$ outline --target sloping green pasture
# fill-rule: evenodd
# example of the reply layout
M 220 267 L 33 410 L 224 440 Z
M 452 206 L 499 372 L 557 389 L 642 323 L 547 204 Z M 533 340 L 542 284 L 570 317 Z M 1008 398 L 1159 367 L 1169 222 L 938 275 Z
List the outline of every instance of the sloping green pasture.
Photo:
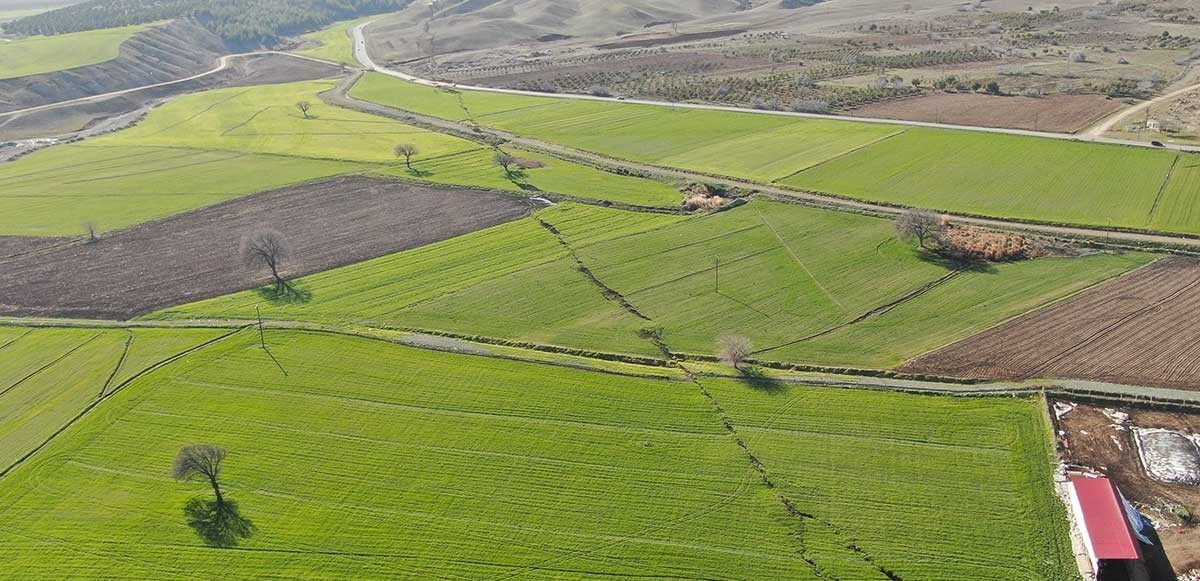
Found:
M 409 327 L 563 345 L 592 350 L 610 350 L 647 355 L 661 354 L 651 342 L 638 338 L 638 331 L 648 324 L 611 301 L 578 268 L 565 246 L 534 219 L 525 219 L 420 248 L 302 278 L 296 284 L 313 298 L 305 303 L 270 303 L 254 290 L 160 311 L 148 318 L 250 318 L 259 305 L 265 318 L 393 327 Z M 679 221 L 681 216 L 634 213 L 572 204 L 547 210 L 545 215 L 582 223 L 580 236 L 597 237 L 619 236 Z
M 268 332 L 272 351 L 287 375 L 257 346 L 258 338 L 248 331 L 137 381 L 0 484 L 0 559 L 30 579 L 57 579 L 74 575 L 168 579 L 207 576 L 230 579 L 276 576 L 311 579 L 429 578 L 598 578 L 619 575 L 815 579 L 792 535 L 796 525 L 762 482 L 694 384 L 647 380 L 399 347 L 378 341 L 297 333 Z M 225 491 L 258 530 L 233 553 L 208 548 L 188 526 L 182 508 L 190 497 L 212 495 L 205 485 L 172 482 L 169 467 L 180 445 L 210 441 L 231 450 L 224 466 Z
M 637 336 L 642 329 L 662 328 L 664 342 L 675 351 L 710 355 L 720 335 L 737 334 L 750 337 L 764 360 L 885 368 L 990 327 L 1006 319 L 1148 262 L 1152 256 L 1100 254 L 1076 259 L 1049 258 L 999 265 L 972 272 L 956 272 L 898 241 L 890 221 L 761 200 L 734 210 L 690 219 L 563 204 L 523 220 L 434 245 L 299 279 L 298 284 L 313 295 L 311 303 L 271 304 L 253 291 L 168 309 L 150 318 L 248 318 L 259 303 L 270 318 L 413 328 L 562 345 L 592 350 L 657 355 L 654 344 Z M 598 280 L 619 293 L 649 320 L 631 315 L 579 270 L 566 248 L 535 221 L 549 222 Z M 851 322 L 874 311 L 879 311 L 856 324 Z
M 145 330 L 31 329 L 0 327 L 0 422 L 0 472 L 34 449 L 91 403 L 148 367 L 217 336 L 218 332 L 205 330 Z
M 13 78 L 68 69 L 106 62 L 118 57 L 120 45 L 135 34 L 145 29 L 145 25 L 132 26 L 50 36 L 33 36 L 9 42 L 0 42 L 0 79 Z
M 1192 154 L 1180 154 L 1178 160 L 1171 172 L 1172 177 L 1164 187 L 1158 204 L 1149 215 L 1149 227 L 1159 230 L 1200 233 L 1200 155 Z
M 964 337 L 1036 307 L 1148 262 L 1150 255 L 1099 255 L 1075 259 L 1042 259 L 999 265 L 972 272 L 955 272 L 896 239 L 891 221 L 799 206 L 758 201 L 741 208 L 683 222 L 646 233 L 578 247 L 576 252 L 594 273 L 664 329 L 664 340 L 673 350 L 711 354 L 720 335 L 735 334 L 751 337 L 761 359 L 878 368 L 892 367 L 913 356 Z M 850 323 L 874 310 L 879 312 L 858 323 Z
M 303 39 L 319 43 L 317 47 L 294 51 L 298 54 L 354 66 L 359 65 L 354 55 L 354 49 L 351 31 L 358 24 L 379 18 L 379 16 L 368 16 L 363 18 L 349 21 L 336 22 L 320 30 L 303 35 Z
M 1053 492 L 1053 457 L 1043 401 L 1036 399 L 991 399 L 939 397 L 780 385 L 757 389 L 734 380 L 703 380 L 704 385 L 720 402 L 749 447 L 767 467 L 779 490 L 813 519 L 805 519 L 804 537 L 850 540 L 900 579 L 950 580 L 971 579 L 998 580 L 1077 579 L 1064 508 Z M 809 553 L 826 568 L 828 578 L 849 579 L 867 578 L 844 561 L 822 559 L 820 552 Z
M 763 449 L 764 467 L 781 488 L 768 489 L 696 383 L 644 379 L 399 347 L 381 341 L 299 332 L 269 331 L 266 336 L 278 365 L 259 347 L 257 335 L 247 330 L 137 379 L 0 482 L 0 560 L 30 580 L 80 576 L 115 578 L 388 578 L 597 579 L 617 576 L 730 579 L 886 579 L 880 567 L 919 579 L 1069 579 L 1070 553 L 1060 512 L 1054 511 L 1046 440 L 1033 401 L 951 400 L 793 387 L 764 392 L 737 382 L 706 381 L 744 437 Z M 180 445 L 211 442 L 231 451 L 223 466 L 223 489 L 257 530 L 233 551 L 212 549 L 188 526 L 183 507 L 191 497 L 211 498 L 207 484 L 173 482 L 169 468 Z M 824 522 L 786 511 L 780 493 Z
M 256 192 L 343 173 L 361 171 L 362 167 L 355 164 L 233 152 L 158 147 L 93 145 L 85 144 L 56 146 L 30 155 L 16 162 L 0 164 L 0 234 L 35 236 L 77 236 L 86 233 L 85 224 L 92 223 L 101 232 L 119 229 Z
M 780 179 L 804 168 L 902 131 L 900 127 L 727 112 L 499 94 L 470 91 L 454 92 L 415 84 L 379 74 L 367 75 L 351 93 L 358 98 L 425 114 L 456 120 L 471 120 L 478 124 L 622 158 L 698 171 L 765 181 Z

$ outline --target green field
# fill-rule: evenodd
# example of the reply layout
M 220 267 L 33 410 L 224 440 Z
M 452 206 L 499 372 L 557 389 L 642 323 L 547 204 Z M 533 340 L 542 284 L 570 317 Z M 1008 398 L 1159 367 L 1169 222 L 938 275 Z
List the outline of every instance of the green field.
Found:
M 890 221 L 761 200 L 731 211 L 688 219 L 564 204 L 527 219 L 433 245 L 300 279 L 298 284 L 314 296 L 310 303 L 268 305 L 256 290 L 168 309 L 149 318 L 248 318 L 260 302 L 268 318 L 430 330 L 527 341 L 600 351 L 656 355 L 655 345 L 637 336 L 640 329 L 660 327 L 671 350 L 711 355 L 721 334 L 750 336 L 764 360 L 891 369 L 907 359 L 976 333 L 1007 319 L 1148 262 L 1153 256 L 1101 254 L 1075 259 L 1049 258 L 999 265 L 978 271 L 956 273 L 897 240 Z M 577 270 L 565 247 L 535 221 L 539 219 L 554 225 L 574 252 L 600 281 L 623 295 L 648 321 L 630 315 Z M 915 293 L 915 297 L 854 325 L 850 321 Z
M 147 26 L 140 25 L 51 36 L 35 36 L 8 42 L 0 42 L 0 79 L 13 78 L 68 69 L 101 63 L 118 57 L 120 45 Z
M 1151 213 L 1177 154 L 1182 165 L 1195 156 L 1146 149 L 1007 135 L 794 118 L 781 116 L 449 90 L 418 85 L 374 73 L 364 78 L 352 92 L 360 98 L 439 117 L 467 121 L 615 157 L 877 202 L 1007 218 L 1111 227 L 1150 228 L 1200 234 L 1200 218 L 1189 211 Z M 1190 209 L 1195 187 L 1173 182 L 1175 198 L 1162 201 Z
M 476 123 L 621 158 L 709 173 L 767 181 L 778 180 L 804 168 L 902 131 L 900 127 L 737 113 L 485 93 L 465 91 L 459 93 L 418 85 L 379 74 L 367 75 L 351 93 L 358 98 L 425 114 L 456 120 L 470 119 Z
M 1200 233 L 1200 155 L 1190 154 L 1181 154 L 1171 172 L 1171 178 L 1163 189 L 1156 207 L 1148 215 L 1148 223 L 1144 226 L 1159 230 Z
M 298 332 L 267 332 L 277 367 L 258 345 L 257 334 L 245 331 L 137 379 L 0 482 L 0 559 L 28 579 L 105 578 L 489 578 L 582 579 L 628 577 L 799 579 L 857 578 L 886 580 L 880 566 L 914 579 L 1068 579 L 1071 557 L 1062 516 L 1050 489 L 1048 445 L 1035 400 L 955 400 L 793 387 L 775 395 L 735 382 L 705 381 L 729 411 L 728 419 L 760 453 L 779 489 L 769 490 L 697 385 L 418 350 L 373 340 Z M 208 547 L 186 523 L 183 507 L 190 497 L 211 495 L 205 484 L 172 482 L 168 472 L 180 445 L 208 441 L 230 449 L 223 471 L 224 489 L 257 530 L 232 553 Z M 821 521 L 787 512 L 780 492 Z
M 78 144 L 56 146 L 0 166 L 0 235 L 79 236 L 91 222 L 103 233 L 258 192 L 339 174 L 366 172 L 412 180 L 505 190 L 526 195 L 545 193 L 642 206 L 673 207 L 683 198 L 673 186 L 656 181 L 624 176 L 534 153 L 511 149 L 507 151 L 521 158 L 540 162 L 541 166 L 508 176 L 493 160 L 494 152 L 481 144 L 428 131 L 383 118 L 330 107 L 321 103 L 316 93 L 332 86 L 320 82 L 214 91 L 182 97 L 157 109 L 138 127 Z M 415 143 L 421 150 L 410 171 L 393 156 L 392 148 L 400 142 Z M 313 103 L 312 119 L 304 119 L 294 103 L 305 99 Z
M 99 232 L 115 230 L 260 191 L 339 174 L 365 170 L 361 166 L 350 163 L 209 150 L 123 145 L 101 145 L 99 140 L 82 144 L 57 146 L 30 155 L 16 162 L 0 164 L 0 235 L 53 236 L 78 236 L 86 233 L 86 224 L 93 223 Z
M 363 18 L 350 21 L 337 22 L 321 30 L 304 35 L 300 38 L 320 44 L 316 47 L 293 51 L 295 53 L 357 67 L 359 64 L 354 55 L 353 39 L 351 33 L 352 28 L 360 24 L 379 18 L 379 16 L 368 16 Z
M 7 469 L 13 462 L 30 452 L 85 408 L 150 366 L 217 336 L 219 332 L 207 330 L 151 330 L 31 329 L 0 327 L 0 354 L 5 364 L 0 366 L 0 471 Z
M 645 355 L 660 355 L 653 343 L 638 338 L 638 331 L 648 324 L 623 310 L 616 302 L 609 300 L 577 268 L 566 247 L 534 219 L 523 219 L 435 244 L 306 277 L 296 283 L 313 297 L 306 303 L 269 303 L 255 290 L 172 308 L 148 316 L 152 319 L 209 317 L 247 319 L 258 305 L 266 318 L 385 327 L 409 327 L 561 345 L 590 350 L 606 350 Z M 602 232 L 590 231 L 590 237 L 622 236 L 679 221 L 682 217 L 608 210 L 594 206 L 558 206 L 543 213 L 544 218 L 585 223 L 583 227 L 601 226 Z
M 1024 137 L 914 128 L 895 138 L 797 174 L 782 183 L 802 188 L 887 203 L 934 208 L 939 210 L 1035 220 L 1105 226 L 1144 227 L 1155 199 L 1177 154 L 1142 148 L 1095 145 Z M 1200 222 L 1182 224 L 1187 231 L 1200 231 Z

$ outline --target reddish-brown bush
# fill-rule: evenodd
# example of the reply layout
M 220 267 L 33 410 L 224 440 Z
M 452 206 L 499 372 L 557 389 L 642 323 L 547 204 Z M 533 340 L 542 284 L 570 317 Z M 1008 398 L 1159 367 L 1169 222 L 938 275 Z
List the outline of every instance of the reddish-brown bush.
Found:
M 1006 261 L 1028 258 L 1030 251 L 1030 243 L 1024 236 L 962 227 L 952 227 L 943 234 L 941 243 L 943 252 L 955 257 L 973 260 Z

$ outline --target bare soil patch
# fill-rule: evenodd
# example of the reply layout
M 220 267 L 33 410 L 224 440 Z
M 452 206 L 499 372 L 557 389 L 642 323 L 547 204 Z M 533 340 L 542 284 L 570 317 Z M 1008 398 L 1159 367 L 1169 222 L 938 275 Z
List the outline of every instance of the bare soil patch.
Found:
M 1139 457 L 1132 429 L 1163 429 L 1193 434 L 1200 433 L 1200 414 L 1133 407 L 1115 409 L 1081 403 L 1055 420 L 1062 457 L 1070 469 L 1103 474 L 1113 480 L 1125 495 L 1142 513 L 1153 521 L 1171 567 L 1179 574 L 1200 567 L 1200 487 L 1194 485 L 1164 483 L 1149 477 Z M 1191 524 L 1181 523 L 1177 516 L 1168 514 L 1170 506 L 1182 506 L 1193 514 Z M 1071 402 L 1058 400 L 1054 404 L 1060 411 Z M 1128 421 L 1120 422 L 1121 414 L 1128 415 Z M 1165 575 L 1154 578 L 1173 578 Z
M 1200 307 L 1200 261 L 1169 257 L 1093 289 L 1041 309 L 905 364 L 903 371 L 982 379 L 1066 378 L 1185 389 L 1200 389 L 1200 320 L 1194 315 Z
M 63 238 L 40 237 L 7 236 L 0 236 L 0 260 L 48 248 L 66 242 Z
M 171 306 L 262 286 L 269 281 L 268 271 L 244 268 L 238 251 L 243 237 L 263 228 L 280 232 L 291 248 L 291 257 L 282 264 L 285 276 L 301 276 L 444 240 L 528 215 L 529 202 L 505 195 L 461 189 L 427 187 L 398 181 L 354 176 L 333 179 L 261 193 L 115 233 L 90 244 L 78 244 L 0 260 L 0 315 L 126 319 Z
M 1096 94 L 1079 95 L 1057 94 L 1039 98 L 953 93 L 938 93 L 919 97 L 872 104 L 850 110 L 847 114 L 853 116 L 991 127 L 1071 133 L 1082 129 L 1122 107 L 1121 101 Z

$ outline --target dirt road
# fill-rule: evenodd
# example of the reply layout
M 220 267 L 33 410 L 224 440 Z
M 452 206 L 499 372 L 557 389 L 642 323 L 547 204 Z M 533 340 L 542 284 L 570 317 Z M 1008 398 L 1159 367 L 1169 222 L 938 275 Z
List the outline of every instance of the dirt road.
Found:
M 1154 106 L 1194 91 L 1200 90 L 1200 83 L 1198 83 L 1138 104 L 1132 107 L 1120 111 L 1084 132 L 1085 137 L 1098 139 L 1125 120 Z

